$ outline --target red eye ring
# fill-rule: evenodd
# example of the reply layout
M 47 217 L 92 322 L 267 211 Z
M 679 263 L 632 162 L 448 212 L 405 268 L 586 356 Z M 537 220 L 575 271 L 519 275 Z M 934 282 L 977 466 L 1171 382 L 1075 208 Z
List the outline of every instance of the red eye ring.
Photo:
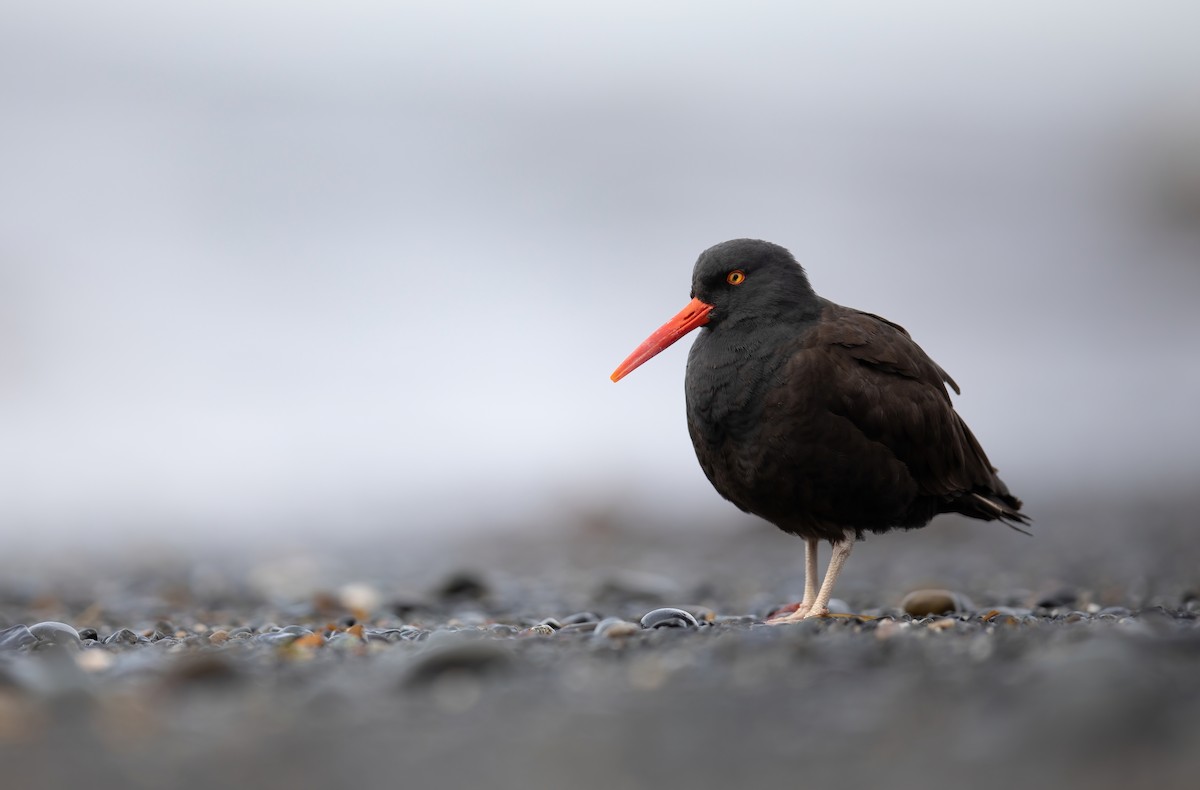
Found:
M 744 271 L 739 269 L 728 272 L 726 279 L 727 283 L 734 286 L 739 285 L 745 281 L 746 275 Z

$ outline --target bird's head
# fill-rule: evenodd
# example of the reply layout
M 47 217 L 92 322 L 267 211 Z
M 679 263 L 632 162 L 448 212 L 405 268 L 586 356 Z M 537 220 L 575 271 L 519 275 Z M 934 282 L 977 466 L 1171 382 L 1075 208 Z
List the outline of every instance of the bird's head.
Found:
M 749 239 L 737 239 L 718 244 L 704 251 L 697 260 L 692 276 L 691 303 L 644 341 L 610 376 L 616 382 L 694 329 L 705 326 L 712 330 L 735 326 L 748 326 L 808 318 L 817 308 L 817 299 L 801 266 L 786 248 L 764 241 Z

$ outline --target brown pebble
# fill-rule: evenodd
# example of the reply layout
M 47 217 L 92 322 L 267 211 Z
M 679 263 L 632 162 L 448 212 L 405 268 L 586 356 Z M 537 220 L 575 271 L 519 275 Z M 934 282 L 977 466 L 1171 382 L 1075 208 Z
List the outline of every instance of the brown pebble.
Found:
M 320 633 L 313 633 L 302 636 L 290 644 L 289 647 L 294 648 L 315 648 L 322 647 L 325 643 L 325 639 Z
M 226 642 L 229 637 L 228 632 L 224 630 L 216 630 L 209 635 L 209 641 L 214 644 L 220 644 Z
M 924 589 L 914 591 L 905 596 L 901 603 L 901 608 L 909 615 L 915 617 L 924 617 L 965 611 L 971 608 L 970 603 L 962 596 L 949 590 L 939 589 Z

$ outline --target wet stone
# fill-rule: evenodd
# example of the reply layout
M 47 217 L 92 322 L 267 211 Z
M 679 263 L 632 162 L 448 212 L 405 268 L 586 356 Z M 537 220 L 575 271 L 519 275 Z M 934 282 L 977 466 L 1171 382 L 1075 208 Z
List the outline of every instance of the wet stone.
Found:
M 607 618 L 596 624 L 593 634 L 593 639 L 619 639 L 639 633 L 642 629 L 640 624 L 627 621 L 615 618 Z
M 81 640 L 98 640 L 99 638 L 97 631 L 93 628 L 84 628 L 79 631 L 79 636 Z
M 952 591 L 941 589 L 924 589 L 911 592 L 905 596 L 901 603 L 901 609 L 907 614 L 913 617 L 925 617 L 971 611 L 974 607 L 968 599 L 961 595 Z
M 129 629 L 120 629 L 112 634 L 104 640 L 104 644 L 109 645 L 135 645 L 141 642 L 148 642 L 148 640 Z
M 509 637 L 518 635 L 521 631 L 517 627 L 507 624 L 495 623 L 488 627 L 489 632 L 498 637 Z
M 691 613 L 681 609 L 666 607 L 653 610 L 642 617 L 640 622 L 643 629 L 672 628 L 699 628 L 699 623 Z
M 1075 605 L 1079 598 L 1077 590 L 1073 588 L 1063 587 L 1049 594 L 1041 596 L 1035 604 L 1037 608 L 1053 609 Z
M 31 645 L 36 644 L 38 640 L 28 627 L 22 624 L 13 626 L 0 630 L 0 650 L 15 650 Z
M 559 632 L 561 634 L 581 634 L 592 633 L 596 628 L 599 623 L 593 622 L 584 622 L 582 623 L 576 623 L 568 625 L 564 625 Z
M 468 571 L 460 571 L 447 577 L 437 589 L 436 594 L 441 598 L 447 600 L 479 600 L 486 597 L 489 593 L 489 588 L 478 574 Z
M 1102 609 L 1096 614 L 1101 617 L 1112 618 L 1118 618 L 1127 617 L 1132 613 L 1128 608 L 1117 606 L 1110 606 Z
M 278 647 L 282 647 L 290 644 L 301 637 L 300 635 L 281 631 L 265 633 L 253 637 L 254 642 Z
M 411 597 L 399 598 L 394 599 L 386 606 L 394 615 L 403 619 L 407 618 L 414 613 L 422 611 L 426 611 L 432 608 L 431 603 L 423 598 L 412 596 Z
M 855 613 L 848 604 L 844 600 L 836 598 L 831 598 L 826 606 L 830 614 L 839 614 L 850 615 Z
M 329 637 L 326 644 L 330 647 L 336 649 L 346 649 L 359 647 L 364 643 L 362 639 L 348 632 L 338 632 Z
M 30 626 L 29 631 L 44 645 L 58 645 L 76 647 L 81 647 L 80 635 L 73 627 L 63 623 L 54 621 L 46 621 Z
M 603 618 L 592 612 L 578 612 L 561 619 L 561 623 L 563 627 L 574 625 L 600 622 Z
M 281 629 L 280 633 L 286 633 L 293 634 L 297 636 L 306 636 L 312 634 L 313 630 L 297 625 L 290 625 Z

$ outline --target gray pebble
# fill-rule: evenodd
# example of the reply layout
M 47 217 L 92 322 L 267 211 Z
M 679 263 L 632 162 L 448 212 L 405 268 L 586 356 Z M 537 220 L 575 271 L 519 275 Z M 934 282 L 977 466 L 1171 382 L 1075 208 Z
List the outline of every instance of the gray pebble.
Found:
M 5 629 L 0 630 L 0 650 L 16 650 L 26 646 L 36 644 L 38 640 L 28 627 L 23 625 L 15 625 Z
M 487 585 L 479 575 L 470 571 L 459 571 L 446 578 L 438 587 L 436 591 L 437 596 L 444 600 L 479 600 L 488 596 L 490 591 Z
M 300 638 L 300 635 L 281 631 L 274 631 L 276 632 L 263 633 L 253 637 L 253 642 L 279 647 L 288 645 Z
M 828 612 L 832 614 L 839 614 L 848 615 L 855 614 L 854 610 L 842 599 L 835 598 L 831 598 L 827 605 Z
M 1051 609 L 1065 607 L 1074 605 L 1078 601 L 1079 595 L 1076 589 L 1068 587 L 1063 587 L 1049 594 L 1041 596 L 1034 605 L 1038 608 L 1047 608 Z
M 346 632 L 337 632 L 329 637 L 326 643 L 328 647 L 336 649 L 348 649 L 358 647 L 363 644 L 363 640 L 353 634 Z
M 72 627 L 64 623 L 53 621 L 45 621 L 29 627 L 29 631 L 44 645 L 58 645 L 76 647 L 81 647 L 81 641 L 79 633 Z
M 129 629 L 120 629 L 112 634 L 104 640 L 104 644 L 109 645 L 135 645 L 141 643 L 147 643 L 150 641 Z
M 582 623 L 576 623 L 568 625 L 564 625 L 559 632 L 561 634 L 574 634 L 591 633 L 597 628 L 598 622 L 584 622 Z
M 640 624 L 627 621 L 614 617 L 605 619 L 596 625 L 593 634 L 593 639 L 617 639 L 627 637 L 639 633 L 642 629 Z
M 520 633 L 520 629 L 511 625 L 499 623 L 489 625 L 488 630 L 494 635 L 500 637 L 508 637 L 515 636 Z
M 302 626 L 296 625 L 290 625 L 281 629 L 281 633 L 289 633 L 298 636 L 306 636 L 312 634 L 313 631 Z
M 694 616 L 685 610 L 667 607 L 653 610 L 642 617 L 640 622 L 642 627 L 646 629 L 669 628 L 699 628 L 699 623 Z

